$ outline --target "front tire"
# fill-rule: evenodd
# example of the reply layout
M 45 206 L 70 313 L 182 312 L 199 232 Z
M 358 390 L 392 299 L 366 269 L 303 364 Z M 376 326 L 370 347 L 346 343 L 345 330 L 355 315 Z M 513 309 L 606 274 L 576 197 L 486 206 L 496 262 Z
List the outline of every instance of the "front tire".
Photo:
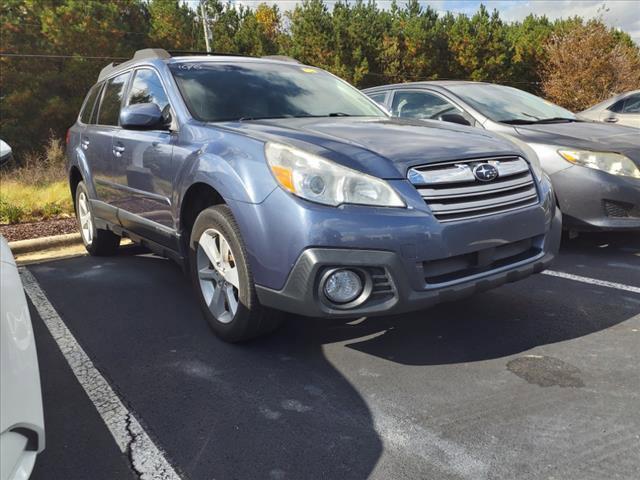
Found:
M 75 212 L 83 243 L 88 253 L 93 256 L 109 256 L 115 254 L 120 243 L 120 237 L 109 230 L 98 229 L 95 224 L 94 216 L 85 184 L 82 181 L 77 185 L 75 197 Z
M 222 339 L 229 342 L 241 342 L 267 333 L 277 328 L 281 321 L 281 314 L 260 305 L 255 290 L 253 277 L 247 260 L 248 256 L 237 225 L 229 208 L 225 204 L 204 209 L 198 216 L 191 231 L 189 255 L 190 272 L 202 312 L 213 330 Z

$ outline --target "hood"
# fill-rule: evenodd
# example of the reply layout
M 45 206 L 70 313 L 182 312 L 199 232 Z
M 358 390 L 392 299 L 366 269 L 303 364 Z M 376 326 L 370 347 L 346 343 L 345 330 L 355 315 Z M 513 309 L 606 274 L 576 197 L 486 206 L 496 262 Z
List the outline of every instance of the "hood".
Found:
M 560 123 L 517 126 L 516 131 L 525 141 L 592 150 L 622 153 L 640 163 L 640 136 L 635 128 L 596 122 L 572 122 L 570 123 Z
M 260 140 L 286 143 L 325 157 L 351 168 L 383 178 L 406 178 L 407 170 L 413 166 L 443 161 L 467 159 L 501 155 L 522 155 L 515 145 L 506 140 L 474 128 L 433 121 L 422 121 L 388 118 L 350 117 L 295 118 L 225 123 L 224 127 Z

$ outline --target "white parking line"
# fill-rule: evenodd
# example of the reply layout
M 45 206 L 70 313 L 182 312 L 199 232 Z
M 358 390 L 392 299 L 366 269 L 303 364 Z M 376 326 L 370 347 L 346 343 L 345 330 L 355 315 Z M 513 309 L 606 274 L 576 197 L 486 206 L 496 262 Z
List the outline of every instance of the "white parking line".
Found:
M 540 273 L 547 275 L 567 279 L 584 283 L 616 289 L 640 294 L 640 287 L 631 286 L 623 284 L 601 280 L 557 271 L 550 270 L 546 270 Z
M 154 443 L 135 417 L 124 405 L 105 379 L 95 367 L 90 359 L 71 333 L 47 298 L 34 277 L 26 268 L 21 268 L 20 272 L 24 288 L 35 307 L 57 344 L 79 382 L 93 403 L 120 449 L 128 457 L 132 467 L 142 480 L 180 480 L 180 477 L 166 459 L 163 453 Z

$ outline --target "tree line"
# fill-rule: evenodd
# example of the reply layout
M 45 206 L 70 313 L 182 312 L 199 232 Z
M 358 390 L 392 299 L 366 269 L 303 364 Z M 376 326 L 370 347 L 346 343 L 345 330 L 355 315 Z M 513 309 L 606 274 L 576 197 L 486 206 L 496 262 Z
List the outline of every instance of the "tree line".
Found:
M 607 27 L 598 19 L 571 18 L 553 21 L 544 16 L 530 15 L 520 22 L 506 22 L 482 5 L 474 15 L 442 14 L 413 0 L 394 2 L 390 9 L 380 9 L 374 0 L 338 1 L 332 10 L 320 0 L 305 0 L 288 13 L 263 3 L 253 10 L 220 0 L 203 1 L 211 29 L 213 52 L 256 56 L 283 54 L 328 70 L 361 88 L 385 83 L 441 79 L 464 79 L 502 83 L 532 92 L 576 111 L 621 91 L 640 87 L 640 50 L 627 34 Z M 0 7 L 0 135 L 17 153 L 40 149 L 50 135 L 60 138 L 74 121 L 85 94 L 105 64 L 130 58 L 135 50 L 154 46 L 175 51 L 201 51 L 206 49 L 198 0 L 2 0 Z

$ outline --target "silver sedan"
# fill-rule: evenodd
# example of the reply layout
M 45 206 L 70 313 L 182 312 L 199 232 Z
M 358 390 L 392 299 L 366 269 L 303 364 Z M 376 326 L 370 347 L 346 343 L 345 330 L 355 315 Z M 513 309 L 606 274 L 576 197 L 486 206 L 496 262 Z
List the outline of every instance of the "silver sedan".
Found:
M 44 423 L 38 362 L 34 337 L 30 316 L 20 278 L 14 259 L 5 239 L 0 236 L 0 402 L 0 480 L 26 480 L 32 471 L 37 455 L 44 447 Z
M 578 117 L 588 120 L 599 121 L 640 128 L 640 90 L 636 90 L 614 96 L 583 111 L 578 113 Z

